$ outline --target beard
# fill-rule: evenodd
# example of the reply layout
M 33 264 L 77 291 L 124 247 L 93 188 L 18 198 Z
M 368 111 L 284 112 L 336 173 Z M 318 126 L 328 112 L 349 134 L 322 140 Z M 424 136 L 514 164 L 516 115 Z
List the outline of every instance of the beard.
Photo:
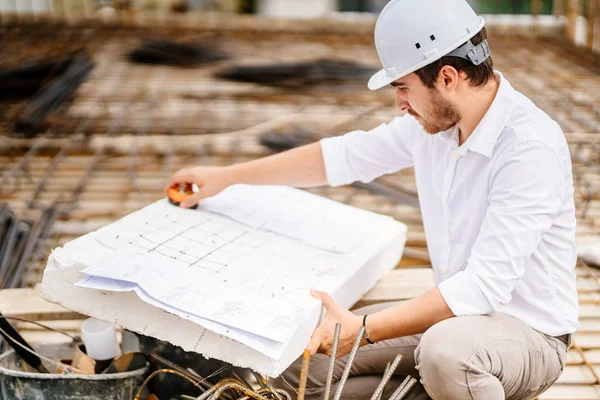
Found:
M 461 120 L 461 114 L 455 105 L 443 98 L 437 89 L 430 89 L 431 96 L 429 101 L 429 105 L 425 111 L 427 118 L 420 115 L 410 108 L 407 110 L 408 114 L 418 119 L 418 121 L 426 132 L 430 134 L 436 134 L 449 129 L 456 125 Z

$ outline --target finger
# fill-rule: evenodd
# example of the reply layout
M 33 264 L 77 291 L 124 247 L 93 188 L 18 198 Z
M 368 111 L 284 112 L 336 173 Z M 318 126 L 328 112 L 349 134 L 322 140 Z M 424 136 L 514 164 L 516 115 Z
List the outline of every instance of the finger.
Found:
M 185 168 L 179 170 L 173 174 L 164 189 L 165 193 L 172 187 L 180 183 L 184 182 L 188 182 L 192 183 L 193 179 L 193 174 L 190 168 Z
M 315 332 L 311 338 L 306 348 L 310 353 L 312 355 L 316 354 L 318 351 L 321 345 L 321 341 L 322 341 L 319 331 L 315 331 Z
M 338 306 L 332 298 L 327 293 L 319 291 L 312 289 L 311 291 L 311 295 L 322 302 L 324 307 L 327 309 L 335 308 Z
M 197 203 L 205 197 L 200 192 L 196 193 L 195 193 L 187 198 L 183 201 L 181 202 L 180 207 L 185 208 L 189 208 L 199 204 Z
M 181 169 L 174 173 L 171 177 L 166 185 L 164 190 L 166 192 L 172 187 L 182 182 L 187 182 L 190 177 L 189 176 L 189 171 L 186 167 L 186 169 Z

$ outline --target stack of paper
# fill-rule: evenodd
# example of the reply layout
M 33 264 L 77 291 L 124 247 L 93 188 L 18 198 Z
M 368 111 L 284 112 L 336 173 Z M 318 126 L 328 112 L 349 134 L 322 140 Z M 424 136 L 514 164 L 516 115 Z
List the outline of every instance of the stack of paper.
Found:
M 319 320 L 322 305 L 309 295 L 310 288 L 326 291 L 347 308 L 352 305 L 398 262 L 406 238 L 406 227 L 393 219 L 341 204 L 298 190 L 286 187 L 237 185 L 212 198 L 202 201 L 198 210 L 184 210 L 162 200 L 53 251 L 44 275 L 42 294 L 49 301 L 144 334 L 154 336 L 193 351 L 272 375 L 280 374 L 302 352 Z

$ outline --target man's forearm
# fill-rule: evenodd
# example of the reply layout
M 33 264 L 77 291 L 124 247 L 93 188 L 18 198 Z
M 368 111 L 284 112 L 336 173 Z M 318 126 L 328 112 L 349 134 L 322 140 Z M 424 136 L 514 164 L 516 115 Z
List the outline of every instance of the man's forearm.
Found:
M 446 303 L 437 287 L 436 287 L 417 297 L 394 307 L 383 310 L 369 316 L 367 320 L 366 327 L 372 341 L 380 341 L 405 336 L 422 333 L 437 323 L 446 319 L 454 317 L 454 315 Z
M 277 185 L 284 185 L 298 187 L 313 187 L 326 185 L 327 181 L 324 162 L 319 142 L 260 159 L 240 164 L 234 165 L 229 168 L 231 172 L 232 184 Z

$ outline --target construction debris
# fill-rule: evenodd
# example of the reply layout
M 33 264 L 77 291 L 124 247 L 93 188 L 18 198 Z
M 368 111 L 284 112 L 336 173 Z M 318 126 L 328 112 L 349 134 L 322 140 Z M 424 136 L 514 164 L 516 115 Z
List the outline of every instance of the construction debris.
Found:
M 129 53 L 128 57 L 131 62 L 144 64 L 159 65 L 184 66 L 189 67 L 223 60 L 227 58 L 224 53 L 215 49 L 214 46 L 207 43 L 187 43 L 164 39 L 147 39 L 142 41 L 141 45 Z
M 364 83 L 375 71 L 370 68 L 348 61 L 340 60 L 321 59 L 312 61 L 297 63 L 284 63 L 263 65 L 231 66 L 219 72 L 216 77 L 234 81 L 257 83 L 264 85 L 286 88 L 294 88 L 318 84 L 342 84 L 351 81 Z
M 25 132 L 25 136 L 30 136 L 35 132 L 42 128 L 48 115 L 57 109 L 64 100 L 74 92 L 83 82 L 94 68 L 94 64 L 87 55 L 81 54 L 72 60 L 68 65 L 63 74 L 57 78 L 41 90 L 35 97 L 24 106 L 21 115 L 16 123 L 15 128 L 18 132 Z
M 31 96 L 50 81 L 61 75 L 73 60 L 65 60 L 55 61 L 47 60 L 16 67 L 6 68 L 0 69 L 0 97 L 5 100 L 17 99 Z
M 72 340 L 68 343 L 49 345 L 38 345 L 34 350 L 0 314 L 0 333 L 6 336 L 6 330 L 12 332 L 8 341 L 23 343 L 14 350 L 0 356 L 0 381 L 15 400 L 25 400 L 49 389 L 50 384 L 60 400 L 87 392 L 96 398 L 120 400 L 129 399 L 126 393 L 136 392 L 134 399 L 144 399 L 151 395 L 161 398 L 171 398 L 175 396 L 208 400 L 226 399 L 233 400 L 242 398 L 263 400 L 274 399 L 291 400 L 289 392 L 281 388 L 274 388 L 264 376 L 254 371 L 234 368 L 228 364 L 203 360 L 196 354 L 182 352 L 178 347 L 139 335 L 140 346 L 134 344 L 134 350 L 125 352 L 110 359 L 98 360 L 89 357 L 78 336 L 73 336 L 63 331 L 54 329 L 45 324 L 35 323 L 43 328 L 56 331 Z M 338 385 L 334 399 L 339 399 L 360 343 L 364 336 L 364 327 L 360 328 L 341 381 Z M 381 383 L 373 394 L 372 399 L 380 399 L 383 391 L 403 356 L 398 355 L 386 370 Z M 298 399 L 303 400 L 306 387 L 310 354 L 305 350 L 299 389 L 289 387 L 298 393 Z M 337 324 L 334 337 L 334 345 L 330 360 L 326 393 L 329 393 L 335 364 L 341 326 Z M 408 377 L 394 392 L 393 399 L 402 399 L 415 383 L 416 379 Z M 31 373 L 19 358 L 48 376 Z M 115 380 L 128 389 L 114 387 L 111 393 L 110 380 Z M 79 379 L 79 384 L 73 386 L 69 382 L 73 379 Z M 146 371 L 151 372 L 142 383 L 141 378 Z M 252 374 L 256 380 L 255 384 L 249 383 Z M 203 372 L 198 373 L 197 367 L 203 368 Z M 128 331 L 127 338 L 134 337 Z M 19 318 L 12 319 L 30 322 Z
M 64 400 L 76 398 L 86 398 L 92 400 L 128 400 L 141 384 L 148 370 L 149 366 L 144 357 L 142 366 L 137 362 L 139 358 L 132 354 L 126 356 L 133 362 L 123 363 L 116 359 L 114 361 L 120 364 L 126 364 L 126 370 L 113 373 L 92 374 L 83 374 L 81 370 L 68 364 L 69 360 L 73 357 L 74 341 L 64 344 L 36 345 L 35 354 L 40 357 L 50 373 L 33 373 L 29 368 L 24 367 L 20 357 L 12 351 L 6 352 L 0 356 L 0 382 L 2 386 L 2 392 L 6 399 L 22 400 L 33 399 L 49 399 Z
M 0 312 L 0 334 L 19 356 L 31 367 L 41 373 L 48 373 L 48 371 L 42 363 L 40 357 L 35 352 L 29 343 L 27 343 L 14 327 L 10 324 L 4 316 Z
M 42 211 L 36 220 L 19 218 L 10 208 L 7 204 L 0 204 L 0 289 L 21 287 L 27 279 L 27 275 L 30 271 L 31 265 L 37 251 L 41 249 L 40 243 L 48 239 L 52 231 L 52 227 L 57 216 L 57 210 L 51 207 Z

